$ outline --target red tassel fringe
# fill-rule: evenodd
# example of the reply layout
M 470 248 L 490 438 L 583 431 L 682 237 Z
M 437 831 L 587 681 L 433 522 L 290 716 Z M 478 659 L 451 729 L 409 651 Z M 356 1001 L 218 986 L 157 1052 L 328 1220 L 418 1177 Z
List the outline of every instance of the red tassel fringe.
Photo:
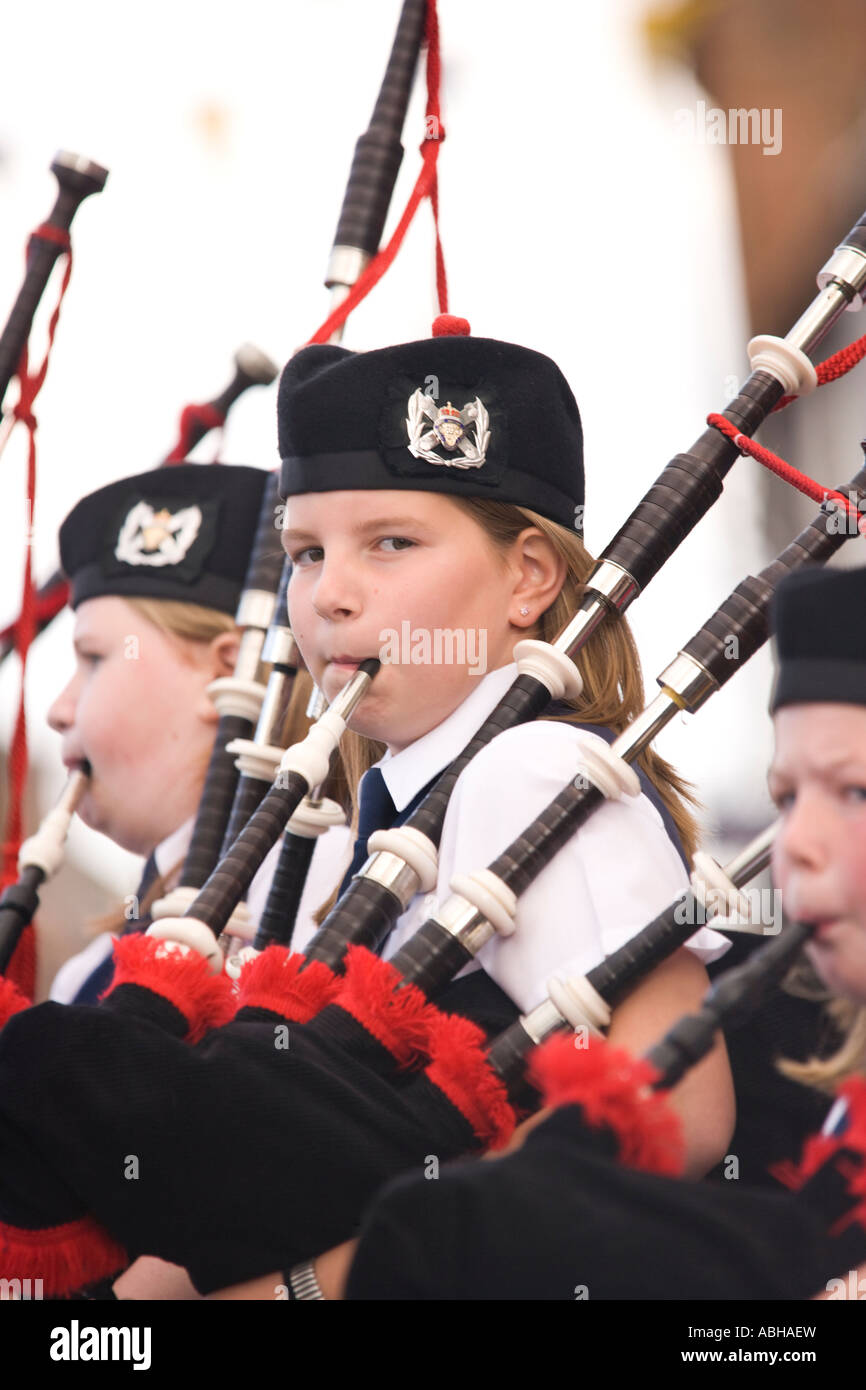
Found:
M 235 1010 L 231 981 L 225 974 L 213 975 L 205 960 L 195 952 L 166 951 L 164 942 L 141 934 L 134 934 L 116 939 L 114 947 L 115 977 L 105 997 L 124 984 L 134 984 L 150 990 L 173 1004 L 188 1022 L 188 1032 L 185 1040 L 192 1044 L 198 1042 L 206 1032 L 230 1021 Z
M 0 1265 L 4 1278 L 25 1279 L 41 1281 L 40 1297 L 64 1297 L 121 1271 L 130 1263 L 125 1251 L 91 1216 L 61 1225 L 36 1231 L 0 1224 Z
M 335 998 L 343 984 L 342 978 L 336 975 L 323 962 L 311 962 L 304 970 L 305 957 L 298 953 L 291 953 L 281 946 L 272 945 L 245 966 L 238 981 L 237 1009 L 245 1007 L 266 1009 L 294 1023 L 306 1023 Z
M 4 1025 L 13 1015 L 29 1007 L 31 1003 L 21 992 L 15 983 L 9 977 L 5 977 L 0 980 L 0 1028 Z
M 503 1146 L 512 1134 L 517 1119 L 504 1086 L 488 1064 L 485 1051 L 486 1041 L 483 1033 L 472 1021 L 456 1015 L 443 1015 L 434 1010 L 429 1020 L 428 1045 L 432 1060 L 426 1071 L 427 1078 L 440 1089 L 469 1122 L 477 1138 L 484 1147 L 496 1149 Z
M 576 1048 L 571 1036 L 556 1036 L 539 1048 L 532 1059 L 531 1078 L 542 1093 L 544 1103 L 549 1106 L 579 1104 L 589 1125 L 612 1130 L 618 1138 L 621 1162 L 626 1166 L 660 1174 L 679 1176 L 683 1170 L 684 1146 L 680 1119 L 662 1093 L 647 1093 L 646 1088 L 656 1074 L 647 1062 L 633 1058 L 623 1050 L 612 1047 L 604 1039 L 592 1037 L 588 1048 Z
M 853 1151 L 862 1157 L 863 1162 L 846 1164 L 840 1161 L 839 1170 L 845 1178 L 848 1192 L 856 1200 L 851 1209 L 830 1228 L 830 1235 L 836 1235 L 855 1222 L 866 1229 L 866 1079 L 854 1076 L 841 1085 L 837 1094 L 848 1101 L 848 1125 L 844 1133 L 832 1136 L 814 1135 L 807 1139 L 799 1163 L 787 1161 L 776 1164 L 769 1171 L 785 1186 L 794 1191 L 800 1191 L 818 1171 L 840 1151 Z
M 347 950 L 345 975 L 336 1003 L 354 1018 L 392 1054 L 401 1067 L 408 1067 L 431 1056 L 429 1043 L 431 1024 L 440 1014 L 417 988 L 411 985 L 396 989 L 400 976 L 393 967 L 363 947 L 352 946 Z

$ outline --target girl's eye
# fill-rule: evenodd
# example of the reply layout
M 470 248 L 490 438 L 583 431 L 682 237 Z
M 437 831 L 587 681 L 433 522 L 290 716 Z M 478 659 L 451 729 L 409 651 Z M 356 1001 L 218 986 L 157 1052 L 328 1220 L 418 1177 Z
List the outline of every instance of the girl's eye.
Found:
M 405 537 L 384 537 L 381 542 L 383 548 L 393 543 L 394 549 L 387 552 L 390 553 L 396 553 L 396 551 L 414 546 L 415 542 Z
M 301 566 L 305 564 L 318 563 L 324 553 L 322 547 L 309 547 L 297 552 L 294 556 L 290 556 L 293 566 Z
M 854 785 L 844 788 L 844 794 L 847 800 L 860 804 L 866 802 L 866 787 Z
M 775 794 L 772 798 L 775 805 L 780 812 L 788 811 L 793 804 L 795 799 L 795 793 L 788 791 Z
M 79 661 L 83 664 L 89 666 L 94 666 L 104 659 L 101 654 L 93 652 L 79 651 L 78 654 Z

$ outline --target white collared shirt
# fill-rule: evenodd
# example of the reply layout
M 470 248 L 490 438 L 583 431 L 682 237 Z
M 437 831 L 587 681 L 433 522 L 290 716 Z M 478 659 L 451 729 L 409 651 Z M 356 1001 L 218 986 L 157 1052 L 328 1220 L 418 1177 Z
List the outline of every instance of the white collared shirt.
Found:
M 483 967 L 524 1013 L 547 997 L 546 981 L 554 974 L 584 973 L 635 934 L 688 885 L 687 873 L 655 807 L 644 794 L 603 805 L 573 837 L 518 900 L 515 934 L 489 942 L 466 971 Z M 603 739 L 566 723 L 540 720 L 501 733 L 473 759 L 458 780 L 447 811 L 440 848 L 436 893 L 416 895 L 398 922 L 382 955 L 389 958 L 449 895 L 452 876 L 487 867 L 578 773 L 580 744 L 604 745 Z M 378 765 L 398 812 L 461 751 L 518 676 L 514 663 L 487 674 L 459 708 L 432 730 L 395 755 L 386 754 Z M 315 894 L 307 886 L 300 907 L 292 947 L 301 951 L 317 929 L 310 916 L 340 879 L 351 857 L 344 830 L 338 842 L 329 831 L 318 844 L 312 860 L 317 867 Z M 686 944 L 704 962 L 715 960 L 729 948 L 725 937 L 703 927 Z
M 111 954 L 114 937 L 110 932 L 103 932 L 92 939 L 85 948 L 70 958 L 60 967 L 53 981 L 49 997 L 55 1002 L 70 1003 L 90 976 Z M 188 850 L 194 826 L 194 818 L 190 818 L 162 841 L 153 852 L 158 874 L 165 878 L 182 865 Z M 252 923 L 249 932 L 249 940 L 254 936 L 260 914 L 266 900 L 279 849 L 278 845 L 259 870 L 250 887 L 248 901 Z M 330 890 L 322 885 L 321 879 L 314 876 L 310 880 L 311 891 L 319 893 L 319 900 L 323 899 Z M 332 853 L 339 834 L 335 832 Z M 344 841 L 348 836 L 348 831 L 343 830 Z

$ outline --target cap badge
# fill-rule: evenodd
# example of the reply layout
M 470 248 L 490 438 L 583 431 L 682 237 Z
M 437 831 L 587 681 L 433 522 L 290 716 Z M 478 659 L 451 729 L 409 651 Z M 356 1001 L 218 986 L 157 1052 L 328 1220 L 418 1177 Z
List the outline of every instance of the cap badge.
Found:
M 172 514 L 165 506 L 156 512 L 149 503 L 142 501 L 132 507 L 121 527 L 114 553 L 117 560 L 133 565 L 165 566 L 178 564 L 185 558 L 199 532 L 202 522 L 202 510 L 197 506 L 188 506 Z
M 409 437 L 409 450 L 412 455 L 428 462 L 464 469 L 481 467 L 485 461 L 490 439 L 489 415 L 479 397 L 459 410 L 449 401 L 442 408 L 438 407 L 434 399 L 418 388 L 408 400 L 408 416 L 406 421 Z M 455 456 L 449 458 L 436 450 L 444 449 Z M 473 438 L 468 437 L 469 425 L 474 425 Z

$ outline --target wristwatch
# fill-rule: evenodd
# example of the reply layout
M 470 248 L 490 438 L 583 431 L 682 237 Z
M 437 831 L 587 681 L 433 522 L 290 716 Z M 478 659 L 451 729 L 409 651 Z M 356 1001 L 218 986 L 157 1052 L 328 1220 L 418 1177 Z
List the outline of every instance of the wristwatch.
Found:
M 300 1263 L 292 1268 L 288 1276 L 290 1292 L 290 1299 L 298 1301 L 326 1301 L 316 1277 L 313 1260 Z

